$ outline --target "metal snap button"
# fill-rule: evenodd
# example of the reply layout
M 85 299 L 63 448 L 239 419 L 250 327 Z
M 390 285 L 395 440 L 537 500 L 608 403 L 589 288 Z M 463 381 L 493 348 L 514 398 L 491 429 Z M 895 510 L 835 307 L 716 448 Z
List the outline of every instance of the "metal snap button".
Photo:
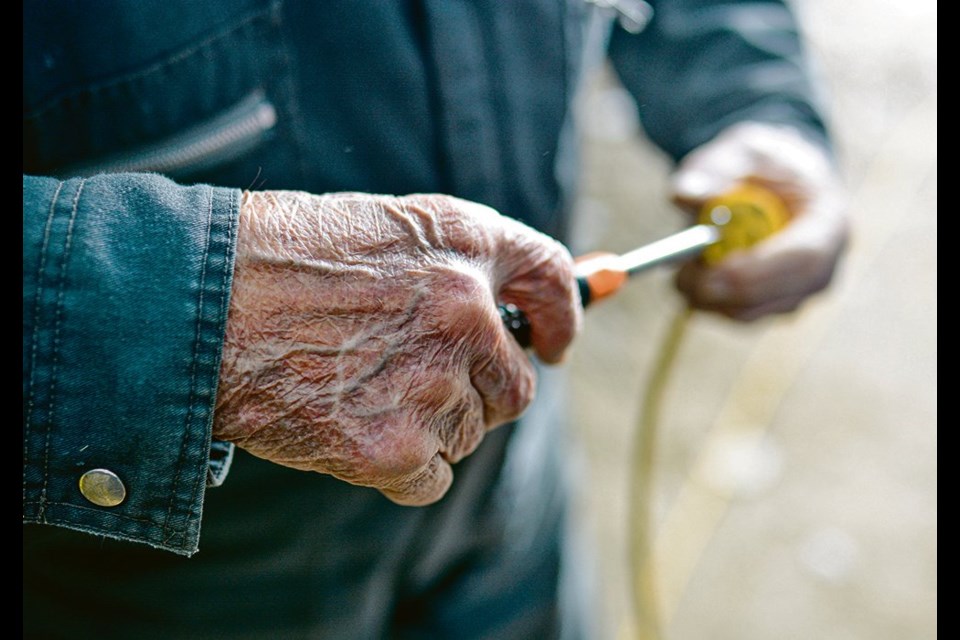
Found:
M 79 486 L 82 495 L 90 502 L 99 506 L 108 507 L 116 506 L 122 503 L 126 496 L 126 489 L 123 483 L 117 475 L 108 469 L 93 469 L 85 473 L 80 477 Z

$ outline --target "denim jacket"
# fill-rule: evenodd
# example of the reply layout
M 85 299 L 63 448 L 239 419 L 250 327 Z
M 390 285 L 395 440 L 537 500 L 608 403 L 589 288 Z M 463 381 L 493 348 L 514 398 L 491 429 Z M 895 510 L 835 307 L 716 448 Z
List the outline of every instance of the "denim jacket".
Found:
M 228 447 L 211 441 L 211 426 L 232 272 L 239 197 L 242 189 L 352 190 L 379 193 L 444 192 L 485 203 L 563 240 L 576 172 L 576 147 L 569 109 L 588 61 L 607 54 L 636 100 L 646 134 L 676 160 L 737 121 L 758 120 L 792 124 L 826 141 L 794 19 L 782 2 L 690 0 L 652 1 L 653 17 L 639 35 L 619 28 L 604 3 L 579 0 L 416 0 L 405 2 L 301 2 L 274 0 L 174 0 L 158 3 L 112 1 L 92 4 L 61 1 L 23 4 L 23 522 L 57 525 L 148 544 L 188 556 L 197 550 L 205 489 L 225 473 Z M 92 503 L 80 489 L 80 478 L 95 469 L 108 469 L 123 486 L 123 501 L 110 507 Z

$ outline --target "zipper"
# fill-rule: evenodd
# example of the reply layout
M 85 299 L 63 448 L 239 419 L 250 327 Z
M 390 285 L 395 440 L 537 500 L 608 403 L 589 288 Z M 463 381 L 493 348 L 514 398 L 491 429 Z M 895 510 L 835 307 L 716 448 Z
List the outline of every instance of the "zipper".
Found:
M 100 173 L 136 172 L 154 172 L 173 177 L 189 172 L 199 171 L 238 157 L 264 140 L 277 121 L 276 110 L 261 91 L 257 90 L 232 107 L 211 119 L 157 143 L 132 151 L 109 155 L 101 160 L 74 165 L 58 172 L 60 176 L 88 176 Z

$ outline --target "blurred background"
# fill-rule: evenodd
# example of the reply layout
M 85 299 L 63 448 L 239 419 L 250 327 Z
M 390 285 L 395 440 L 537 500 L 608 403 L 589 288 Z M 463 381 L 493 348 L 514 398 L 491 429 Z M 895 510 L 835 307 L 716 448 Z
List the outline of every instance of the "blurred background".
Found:
M 793 317 L 742 325 L 706 315 L 693 317 L 664 397 L 655 454 L 653 519 L 656 539 L 656 586 L 665 638 L 672 640 L 923 640 L 937 636 L 937 6 L 935 2 L 797 0 L 794 4 L 829 95 L 832 121 L 854 220 L 854 242 L 836 285 Z M 591 308 L 571 359 L 576 449 L 582 452 L 578 521 L 593 536 L 605 638 L 628 640 L 637 636 L 631 614 L 628 550 L 631 453 L 643 393 L 654 368 L 654 358 L 682 305 L 667 268 L 636 277 L 621 295 Z M 679 229 L 685 220 L 666 202 L 668 160 L 644 141 L 631 104 L 608 70 L 602 68 L 590 81 L 579 108 L 586 154 L 586 174 L 574 250 L 625 251 Z

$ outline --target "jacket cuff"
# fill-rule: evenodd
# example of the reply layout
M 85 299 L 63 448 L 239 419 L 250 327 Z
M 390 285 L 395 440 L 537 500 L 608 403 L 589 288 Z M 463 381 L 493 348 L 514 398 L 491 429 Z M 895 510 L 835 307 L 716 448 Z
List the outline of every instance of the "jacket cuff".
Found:
M 201 186 L 183 187 L 157 175 L 115 174 L 63 181 L 24 176 L 23 400 L 24 414 L 23 521 L 57 525 L 114 538 L 141 542 L 186 556 L 197 551 L 204 492 L 210 474 L 222 481 L 231 459 L 219 444 L 211 451 L 212 423 L 234 263 L 240 190 Z

